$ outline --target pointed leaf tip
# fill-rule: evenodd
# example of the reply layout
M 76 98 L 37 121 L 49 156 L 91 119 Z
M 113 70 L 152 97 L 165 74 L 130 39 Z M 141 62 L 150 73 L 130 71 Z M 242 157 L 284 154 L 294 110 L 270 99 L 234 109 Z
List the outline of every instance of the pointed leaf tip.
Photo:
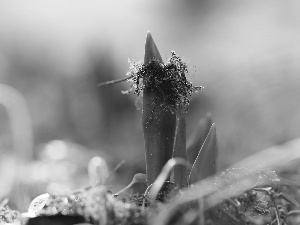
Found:
M 150 32 L 151 31 L 147 31 L 145 47 L 144 64 L 148 64 L 150 61 L 154 59 L 159 61 L 159 62 L 163 63 L 163 62 L 162 58 L 154 41 Z

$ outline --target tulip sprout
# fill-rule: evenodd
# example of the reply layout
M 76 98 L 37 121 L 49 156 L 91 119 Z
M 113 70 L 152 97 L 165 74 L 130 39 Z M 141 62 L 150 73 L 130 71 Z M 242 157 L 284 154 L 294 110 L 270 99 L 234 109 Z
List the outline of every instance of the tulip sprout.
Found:
M 132 88 L 135 94 L 140 95 L 141 91 L 143 94 L 143 113 L 142 122 L 144 134 L 146 157 L 147 179 L 148 186 L 154 182 L 160 173 L 165 164 L 172 158 L 181 158 L 187 161 L 186 146 L 186 127 L 185 118 L 189 101 L 189 97 L 195 92 L 203 89 L 203 87 L 193 86 L 191 82 L 187 80 L 186 76 L 188 72 L 186 63 L 172 50 L 171 57 L 166 63 L 163 62 L 157 47 L 149 31 L 146 38 L 144 64 L 131 62 L 131 69 L 128 74 L 132 82 L 133 80 Z M 188 186 L 187 170 L 185 166 L 177 165 L 174 169 L 174 182 L 179 188 Z

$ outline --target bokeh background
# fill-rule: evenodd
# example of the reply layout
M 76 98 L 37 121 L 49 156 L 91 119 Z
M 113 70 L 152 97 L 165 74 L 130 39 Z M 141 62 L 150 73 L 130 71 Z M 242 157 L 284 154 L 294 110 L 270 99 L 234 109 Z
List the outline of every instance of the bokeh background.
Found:
M 210 111 L 216 124 L 219 144 L 218 168 L 222 169 L 247 156 L 270 146 L 280 144 L 300 136 L 300 81 L 299 77 L 300 65 L 298 61 L 300 57 L 300 2 L 296 0 L 282 1 L 278 0 L 266 1 L 254 0 L 250 1 L 228 0 L 142 1 L 138 0 L 116 1 L 93 0 L 87 1 L 54 0 L 50 1 L 42 0 L 20 1 L 0 0 L 0 146 L 1 160 L 0 169 L 1 198 L 16 193 L 26 192 L 29 197 L 24 202 L 39 194 L 47 192 L 53 193 L 88 186 L 87 165 L 92 156 L 102 156 L 111 170 L 124 159 L 124 164 L 109 178 L 109 185 L 113 191 L 118 191 L 129 182 L 136 172 L 145 172 L 143 139 L 141 121 L 141 112 L 136 109 L 136 96 L 124 95 L 120 92 L 129 88 L 129 83 L 124 83 L 99 88 L 97 83 L 124 77 L 129 68 L 128 59 L 143 60 L 146 31 L 150 30 L 163 58 L 167 60 L 172 49 L 189 62 L 190 78 L 194 84 L 205 86 L 205 91 L 193 97 L 187 119 L 187 135 L 192 132 L 196 122 Z M 20 162 L 28 165 L 19 169 Z

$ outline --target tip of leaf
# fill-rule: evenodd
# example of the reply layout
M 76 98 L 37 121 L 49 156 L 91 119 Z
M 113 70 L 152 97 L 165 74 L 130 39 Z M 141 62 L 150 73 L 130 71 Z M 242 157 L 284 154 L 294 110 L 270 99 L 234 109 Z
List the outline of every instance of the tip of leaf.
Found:
M 215 136 L 216 134 L 215 135 L 216 132 L 216 127 L 215 123 L 212 123 L 211 128 L 210 128 L 214 133 Z
M 162 58 L 154 41 L 150 32 L 151 31 L 147 31 L 145 46 L 144 64 L 146 64 L 153 60 L 156 60 L 162 63 L 163 63 Z

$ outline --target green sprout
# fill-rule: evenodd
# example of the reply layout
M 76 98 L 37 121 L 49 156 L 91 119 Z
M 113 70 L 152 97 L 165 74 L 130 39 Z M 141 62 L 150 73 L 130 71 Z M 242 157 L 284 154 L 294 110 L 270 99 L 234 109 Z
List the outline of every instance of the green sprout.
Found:
M 187 187 L 188 185 L 212 175 L 216 172 L 217 143 L 216 138 L 216 129 L 211 119 L 210 114 L 205 118 L 201 120 L 193 134 L 186 144 L 186 115 L 192 94 L 199 91 L 203 91 L 203 86 L 195 86 L 187 79 L 188 69 L 186 62 L 173 51 L 171 51 L 171 57 L 164 63 L 156 45 L 149 31 L 146 37 L 144 63 L 129 60 L 130 66 L 130 70 L 125 78 L 120 79 L 99 84 L 101 86 L 118 83 L 126 80 L 132 82 L 131 88 L 123 93 L 128 93 L 132 92 L 142 98 L 143 106 L 143 113 L 142 122 L 144 135 L 146 155 L 147 185 L 149 186 L 154 183 L 164 167 L 169 160 L 175 158 L 186 160 L 186 165 L 176 164 L 173 169 L 173 180 L 177 188 Z M 193 165 L 187 169 L 187 164 Z
M 170 181 L 174 182 L 175 189 L 181 189 L 215 174 L 216 170 L 217 145 L 216 128 L 212 121 L 210 114 L 205 118 L 200 120 L 199 124 L 190 138 L 186 142 L 186 115 L 192 94 L 199 91 L 203 91 L 203 86 L 195 86 L 188 79 L 188 67 L 185 61 L 174 52 L 176 51 L 171 51 L 171 57 L 164 63 L 150 32 L 146 35 L 144 62 L 137 62 L 133 60 L 129 60 L 130 68 L 126 78 L 106 82 L 99 85 L 100 86 L 108 85 L 118 83 L 126 80 L 131 82 L 131 88 L 123 93 L 128 93 L 132 92 L 142 99 L 143 104 L 142 111 L 142 124 L 144 133 L 146 165 L 147 190 L 144 194 L 144 198 L 149 193 L 155 196 L 159 195 L 159 189 L 164 185 L 163 182 L 169 183 Z M 128 190 L 132 191 L 132 183 L 118 193 L 119 199 L 126 195 L 126 199 L 130 198 Z M 170 161 L 179 163 L 175 163 L 172 167 L 172 174 L 164 172 L 164 168 Z M 136 192 L 137 197 L 143 193 Z
M 132 82 L 131 91 L 140 96 L 142 92 L 143 102 L 143 126 L 145 143 L 146 155 L 147 179 L 148 185 L 151 185 L 159 175 L 164 165 L 172 158 L 182 158 L 187 160 L 186 149 L 186 132 L 185 115 L 187 111 L 189 103 L 189 98 L 193 93 L 203 89 L 203 87 L 193 85 L 187 78 L 188 71 L 187 64 L 172 50 L 171 57 L 166 63 L 163 62 L 157 47 L 149 31 L 146 38 L 144 63 L 137 63 L 131 60 L 130 70 L 127 75 Z M 174 183 L 179 187 L 188 186 L 188 175 L 185 166 L 179 165 L 174 168 Z

